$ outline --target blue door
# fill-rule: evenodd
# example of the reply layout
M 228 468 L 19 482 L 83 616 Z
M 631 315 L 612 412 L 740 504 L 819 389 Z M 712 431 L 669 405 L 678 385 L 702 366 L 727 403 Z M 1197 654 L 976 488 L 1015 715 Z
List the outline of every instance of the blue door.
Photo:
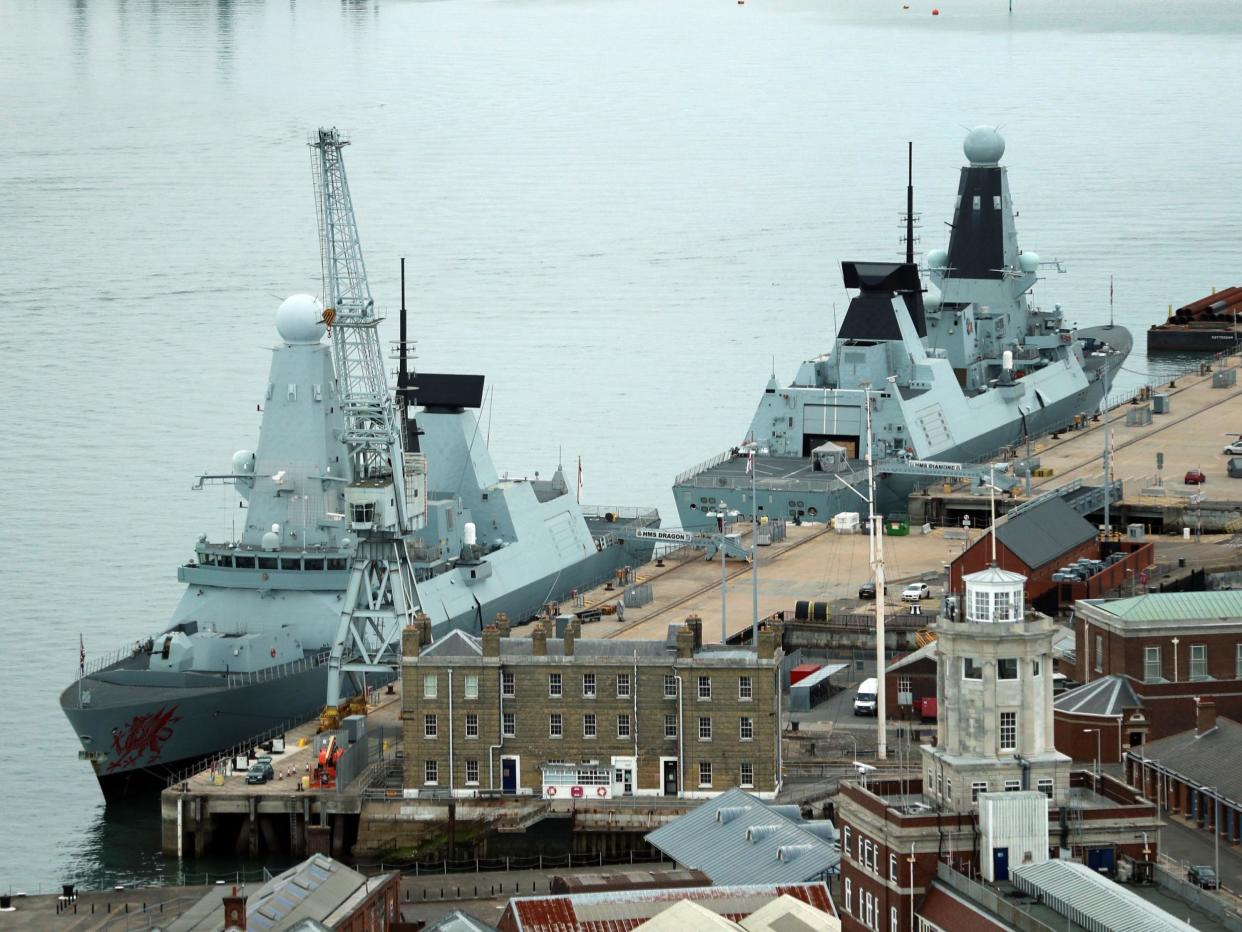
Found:
M 1113 847 L 1089 849 L 1087 853 L 1087 865 L 1090 869 L 1098 872 L 1112 874 L 1115 864 Z
M 993 862 L 994 882 L 1008 881 L 1008 848 L 995 848 L 993 851 Z
M 516 795 L 517 791 L 517 759 L 509 757 L 501 757 L 502 779 L 502 793 L 509 795 Z

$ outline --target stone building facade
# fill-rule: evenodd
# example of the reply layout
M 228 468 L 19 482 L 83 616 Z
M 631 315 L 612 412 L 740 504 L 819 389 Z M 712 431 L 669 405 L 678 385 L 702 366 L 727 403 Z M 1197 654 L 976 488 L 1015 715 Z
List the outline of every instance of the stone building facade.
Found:
M 402 678 L 405 788 L 408 795 L 531 795 L 551 799 L 657 795 L 705 798 L 736 786 L 765 798 L 778 790 L 780 763 L 779 632 L 761 630 L 756 651 L 703 643 L 701 621 L 693 617 L 677 630 L 675 642 L 583 638 L 578 621 L 569 622 L 561 638 L 550 637 L 547 624 L 538 621 L 530 637 L 511 637 L 503 615 L 477 637 L 454 631 L 431 644 L 429 624 L 421 620 L 404 633 Z

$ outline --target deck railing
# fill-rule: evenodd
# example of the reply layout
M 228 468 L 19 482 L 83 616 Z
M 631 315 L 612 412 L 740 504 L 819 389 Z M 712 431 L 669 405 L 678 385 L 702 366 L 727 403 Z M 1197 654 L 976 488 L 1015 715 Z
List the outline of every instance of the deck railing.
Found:
M 227 687 L 234 688 L 276 680 L 320 666 L 327 662 L 330 656 L 331 651 L 323 651 L 312 656 L 254 671 L 227 674 Z

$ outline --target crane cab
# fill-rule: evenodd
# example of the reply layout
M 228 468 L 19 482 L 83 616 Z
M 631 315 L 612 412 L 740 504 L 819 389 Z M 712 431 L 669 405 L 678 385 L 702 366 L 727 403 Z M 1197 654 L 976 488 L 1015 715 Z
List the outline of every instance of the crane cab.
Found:
M 356 481 L 347 486 L 345 492 L 346 507 L 351 529 L 358 531 L 382 531 L 397 532 L 399 520 L 394 483 L 391 476 L 381 476 Z

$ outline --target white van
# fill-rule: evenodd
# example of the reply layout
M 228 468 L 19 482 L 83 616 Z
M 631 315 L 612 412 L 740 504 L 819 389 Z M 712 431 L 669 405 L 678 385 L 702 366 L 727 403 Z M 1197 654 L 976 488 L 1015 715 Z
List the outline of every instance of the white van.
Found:
M 868 677 L 859 687 L 853 705 L 855 715 L 869 715 L 873 716 L 877 714 L 877 679 Z

